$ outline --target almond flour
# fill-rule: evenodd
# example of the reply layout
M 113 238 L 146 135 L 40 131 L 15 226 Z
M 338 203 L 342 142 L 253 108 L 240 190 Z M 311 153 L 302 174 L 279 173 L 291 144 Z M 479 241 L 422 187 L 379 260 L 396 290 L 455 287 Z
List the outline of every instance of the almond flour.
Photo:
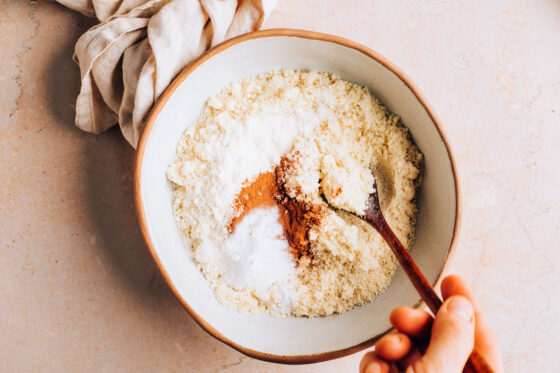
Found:
M 386 289 L 397 265 L 389 248 L 371 227 L 349 214 L 331 210 L 323 201 L 321 193 L 335 206 L 357 213 L 363 212 L 375 174 L 385 218 L 406 247 L 413 242 L 416 209 L 415 196 L 421 182 L 422 156 L 395 115 L 388 112 L 366 88 L 343 80 L 333 74 L 310 71 L 281 70 L 233 83 L 207 102 L 198 120 L 185 131 L 177 146 L 177 153 L 166 174 L 174 186 L 173 208 L 178 227 L 192 251 L 194 260 L 211 285 L 218 300 L 239 310 L 277 315 L 316 316 L 340 313 L 371 300 Z

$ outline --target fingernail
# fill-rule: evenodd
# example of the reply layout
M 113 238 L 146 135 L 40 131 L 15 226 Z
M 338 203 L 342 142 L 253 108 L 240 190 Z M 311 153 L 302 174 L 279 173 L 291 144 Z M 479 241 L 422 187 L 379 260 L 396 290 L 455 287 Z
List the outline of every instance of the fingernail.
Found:
M 381 373 L 381 366 L 378 362 L 374 361 L 367 366 L 365 373 Z
M 452 313 L 455 314 L 468 321 L 472 319 L 474 311 L 472 306 L 469 301 L 462 297 L 458 296 L 453 298 L 447 306 L 447 310 Z

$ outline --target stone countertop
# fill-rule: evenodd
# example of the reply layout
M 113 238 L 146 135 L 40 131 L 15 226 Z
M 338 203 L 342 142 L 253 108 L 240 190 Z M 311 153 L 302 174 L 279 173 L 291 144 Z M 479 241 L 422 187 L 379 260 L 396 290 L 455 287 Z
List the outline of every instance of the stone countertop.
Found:
M 270 364 L 248 358 L 209 336 L 188 316 L 161 279 L 141 239 L 133 207 L 132 174 L 134 151 L 115 129 L 95 137 L 73 127 L 74 102 L 79 88 L 79 72 L 71 57 L 75 40 L 93 21 L 49 1 L 4 0 L 0 5 L 0 114 L 0 264 L 3 270 L 0 279 L 0 357 L 4 371 L 96 371 L 305 372 L 356 372 L 362 353 L 325 363 L 295 367 Z M 312 0 L 282 0 L 264 26 L 301 28 L 340 35 L 372 47 L 404 70 L 417 83 L 441 119 L 457 163 L 463 200 L 463 219 L 455 255 L 447 271 L 463 275 L 475 289 L 501 343 L 506 371 L 551 371 L 560 365 L 559 339 L 560 252 L 559 247 L 560 213 L 560 174 L 557 170 L 560 152 L 560 2 L 540 0 L 476 2 L 353 1 Z

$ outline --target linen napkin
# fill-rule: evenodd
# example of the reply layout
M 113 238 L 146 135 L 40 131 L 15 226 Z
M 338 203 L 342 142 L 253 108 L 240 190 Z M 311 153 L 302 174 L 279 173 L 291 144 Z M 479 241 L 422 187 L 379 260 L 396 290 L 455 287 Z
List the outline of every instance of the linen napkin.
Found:
M 76 43 L 74 59 L 79 65 L 81 74 L 81 89 L 76 102 L 76 125 L 83 130 L 94 133 L 101 133 L 118 123 L 125 138 L 135 148 L 143 129 L 146 116 L 155 102 L 176 75 L 187 65 L 209 48 L 229 38 L 260 28 L 265 18 L 274 8 L 277 0 L 56 0 L 61 4 L 89 16 L 98 18 L 100 22 L 82 35 Z

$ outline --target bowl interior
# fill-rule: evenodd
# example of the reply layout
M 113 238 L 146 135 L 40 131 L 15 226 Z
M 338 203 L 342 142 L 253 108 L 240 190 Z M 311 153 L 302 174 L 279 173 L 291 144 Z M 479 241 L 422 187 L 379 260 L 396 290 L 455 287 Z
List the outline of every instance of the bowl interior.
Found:
M 267 36 L 240 41 L 206 59 L 189 74 L 182 74 L 171 88 L 167 103 L 157 106 L 149 120 L 154 122 L 148 128 L 140 148 L 137 198 L 143 209 L 140 219 L 145 226 L 145 234 L 153 254 L 178 297 L 187 305 L 198 321 L 238 348 L 256 353 L 280 356 L 296 356 L 322 354 L 353 347 L 389 329 L 388 314 L 397 305 L 414 305 L 419 301 L 419 297 L 399 267 L 389 289 L 372 302 L 340 315 L 317 318 L 277 318 L 240 313 L 217 302 L 207 282 L 195 265 L 176 228 L 172 211 L 172 188 L 165 176 L 165 169 L 174 156 L 176 144 L 182 132 L 196 120 L 206 100 L 231 82 L 280 68 L 312 69 L 337 73 L 344 79 L 365 85 L 393 112 L 400 116 L 425 157 L 425 181 L 420 195 L 416 240 L 411 254 L 430 282 L 435 282 L 444 264 L 453 235 L 456 215 L 456 199 L 454 175 L 448 152 L 435 124 L 425 108 L 407 85 L 394 73 L 382 64 L 361 51 L 330 41 L 290 36 Z

